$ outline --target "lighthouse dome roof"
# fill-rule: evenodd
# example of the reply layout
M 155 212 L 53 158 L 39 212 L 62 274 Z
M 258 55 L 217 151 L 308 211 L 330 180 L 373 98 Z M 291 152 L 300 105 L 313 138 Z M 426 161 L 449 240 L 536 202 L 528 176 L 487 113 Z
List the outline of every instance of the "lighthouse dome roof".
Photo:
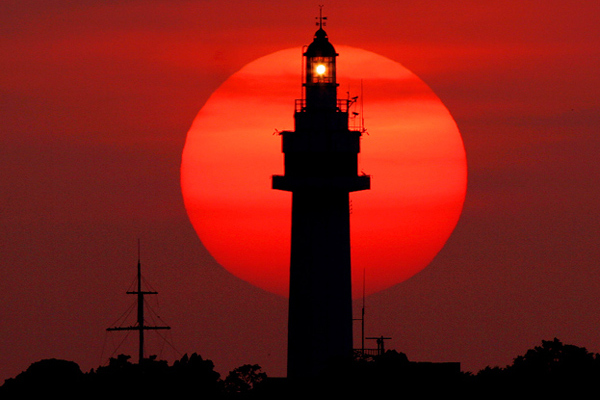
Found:
M 304 54 L 307 57 L 334 57 L 338 55 L 335 51 L 333 45 L 329 42 L 328 37 L 325 31 L 321 28 L 316 31 L 313 41 L 309 46 Z

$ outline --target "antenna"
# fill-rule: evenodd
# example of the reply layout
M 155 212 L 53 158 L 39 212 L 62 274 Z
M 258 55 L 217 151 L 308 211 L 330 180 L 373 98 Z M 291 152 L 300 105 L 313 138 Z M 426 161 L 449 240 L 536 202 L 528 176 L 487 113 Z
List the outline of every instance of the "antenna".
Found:
M 301 100 L 306 98 L 305 93 L 304 78 L 305 80 L 305 63 L 303 57 L 301 60 L 301 73 L 300 78 L 301 82 L 300 88 L 301 92 L 300 96 Z M 302 54 L 304 55 L 308 47 L 308 45 L 304 45 L 302 48 Z
M 366 276 L 366 269 L 363 269 L 363 297 L 362 314 L 361 321 L 362 319 L 361 330 L 362 328 L 361 337 L 361 347 L 363 355 L 364 355 L 364 351 L 365 347 L 364 345 L 365 335 L 365 298 Z
M 365 269 L 363 269 L 363 301 L 361 314 L 361 318 L 354 318 L 353 321 L 361 321 L 361 346 L 360 353 L 361 357 L 365 357 L 365 289 L 366 283 L 365 275 L 366 277 Z M 354 353 L 358 352 L 356 349 Z
M 363 133 L 367 130 L 364 127 L 364 105 L 363 86 L 363 79 L 361 79 L 361 89 L 360 98 L 361 102 L 360 106 L 361 124 L 361 133 Z
M 108 331 L 138 330 L 139 334 L 138 364 L 142 364 L 144 357 L 144 330 L 167 330 L 171 328 L 168 326 L 147 326 L 144 322 L 144 295 L 154 294 L 158 294 L 158 292 L 152 291 L 142 291 L 141 259 L 140 242 L 138 238 L 138 253 L 137 276 L 137 291 L 127 291 L 126 294 L 133 294 L 137 295 L 137 324 L 132 326 L 124 327 L 117 327 L 107 328 Z

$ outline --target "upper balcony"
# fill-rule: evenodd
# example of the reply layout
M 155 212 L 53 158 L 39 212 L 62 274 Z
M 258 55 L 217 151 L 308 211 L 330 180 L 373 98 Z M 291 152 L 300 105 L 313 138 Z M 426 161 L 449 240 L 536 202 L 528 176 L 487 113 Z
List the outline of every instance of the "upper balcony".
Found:
M 353 102 L 352 100 L 342 99 L 338 99 L 336 103 L 336 112 L 348 113 L 350 106 Z M 295 112 L 298 113 L 307 111 L 306 99 L 295 99 Z

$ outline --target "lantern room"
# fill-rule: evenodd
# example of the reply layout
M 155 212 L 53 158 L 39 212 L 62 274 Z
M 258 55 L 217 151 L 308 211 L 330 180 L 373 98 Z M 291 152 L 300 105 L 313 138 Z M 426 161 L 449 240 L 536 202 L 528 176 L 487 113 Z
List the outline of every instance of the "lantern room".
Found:
M 326 32 L 321 28 L 315 33 L 313 42 L 308 47 L 304 55 L 306 64 L 306 71 L 305 84 L 336 84 L 335 63 L 335 59 L 338 55 L 333 46 L 329 41 Z
M 303 55 L 305 59 L 305 73 L 304 82 L 306 105 L 309 108 L 324 108 L 335 107 L 337 98 L 336 67 L 336 57 L 338 56 L 325 31 L 320 27 L 315 33 L 313 41 L 307 48 Z

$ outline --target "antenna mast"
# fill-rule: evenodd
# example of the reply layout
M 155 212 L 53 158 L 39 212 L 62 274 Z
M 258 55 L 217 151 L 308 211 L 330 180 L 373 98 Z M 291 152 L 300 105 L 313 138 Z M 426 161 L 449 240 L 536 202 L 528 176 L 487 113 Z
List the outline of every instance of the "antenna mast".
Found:
M 364 268 L 363 271 L 363 302 L 362 306 L 361 327 L 362 332 L 361 339 L 361 349 L 364 356 L 365 342 L 364 344 L 365 336 L 365 290 L 366 282 L 365 275 L 366 277 L 365 270 Z
M 141 365 L 144 357 L 144 330 L 167 330 L 171 328 L 168 326 L 149 326 L 145 325 L 144 316 L 144 295 L 157 294 L 159 292 L 149 291 L 143 291 L 141 281 L 142 283 L 140 248 L 140 242 L 138 238 L 138 253 L 137 276 L 137 291 L 129 291 L 125 294 L 133 294 L 137 295 L 137 321 L 136 325 L 125 327 L 117 327 L 107 328 L 107 331 L 113 331 L 136 330 L 139 332 L 139 346 L 138 363 Z
M 362 305 L 361 318 L 354 318 L 353 321 L 361 321 L 361 343 L 360 356 L 363 357 L 365 356 L 365 292 L 366 282 L 365 275 L 366 277 L 365 269 L 363 269 L 363 297 L 362 301 L 363 301 Z M 357 350 L 355 350 L 356 354 Z
M 360 98 L 361 102 L 360 107 L 360 113 L 361 117 L 360 128 L 361 133 L 367 132 L 364 126 L 364 105 L 363 86 L 363 81 L 361 78 L 361 89 Z
M 322 11 L 323 5 L 319 5 L 320 10 L 319 11 L 319 17 L 315 17 L 319 20 L 318 21 L 316 24 L 321 29 L 324 27 L 322 26 L 326 26 L 326 22 L 323 22 L 327 20 L 327 17 L 323 17 L 322 15 Z

